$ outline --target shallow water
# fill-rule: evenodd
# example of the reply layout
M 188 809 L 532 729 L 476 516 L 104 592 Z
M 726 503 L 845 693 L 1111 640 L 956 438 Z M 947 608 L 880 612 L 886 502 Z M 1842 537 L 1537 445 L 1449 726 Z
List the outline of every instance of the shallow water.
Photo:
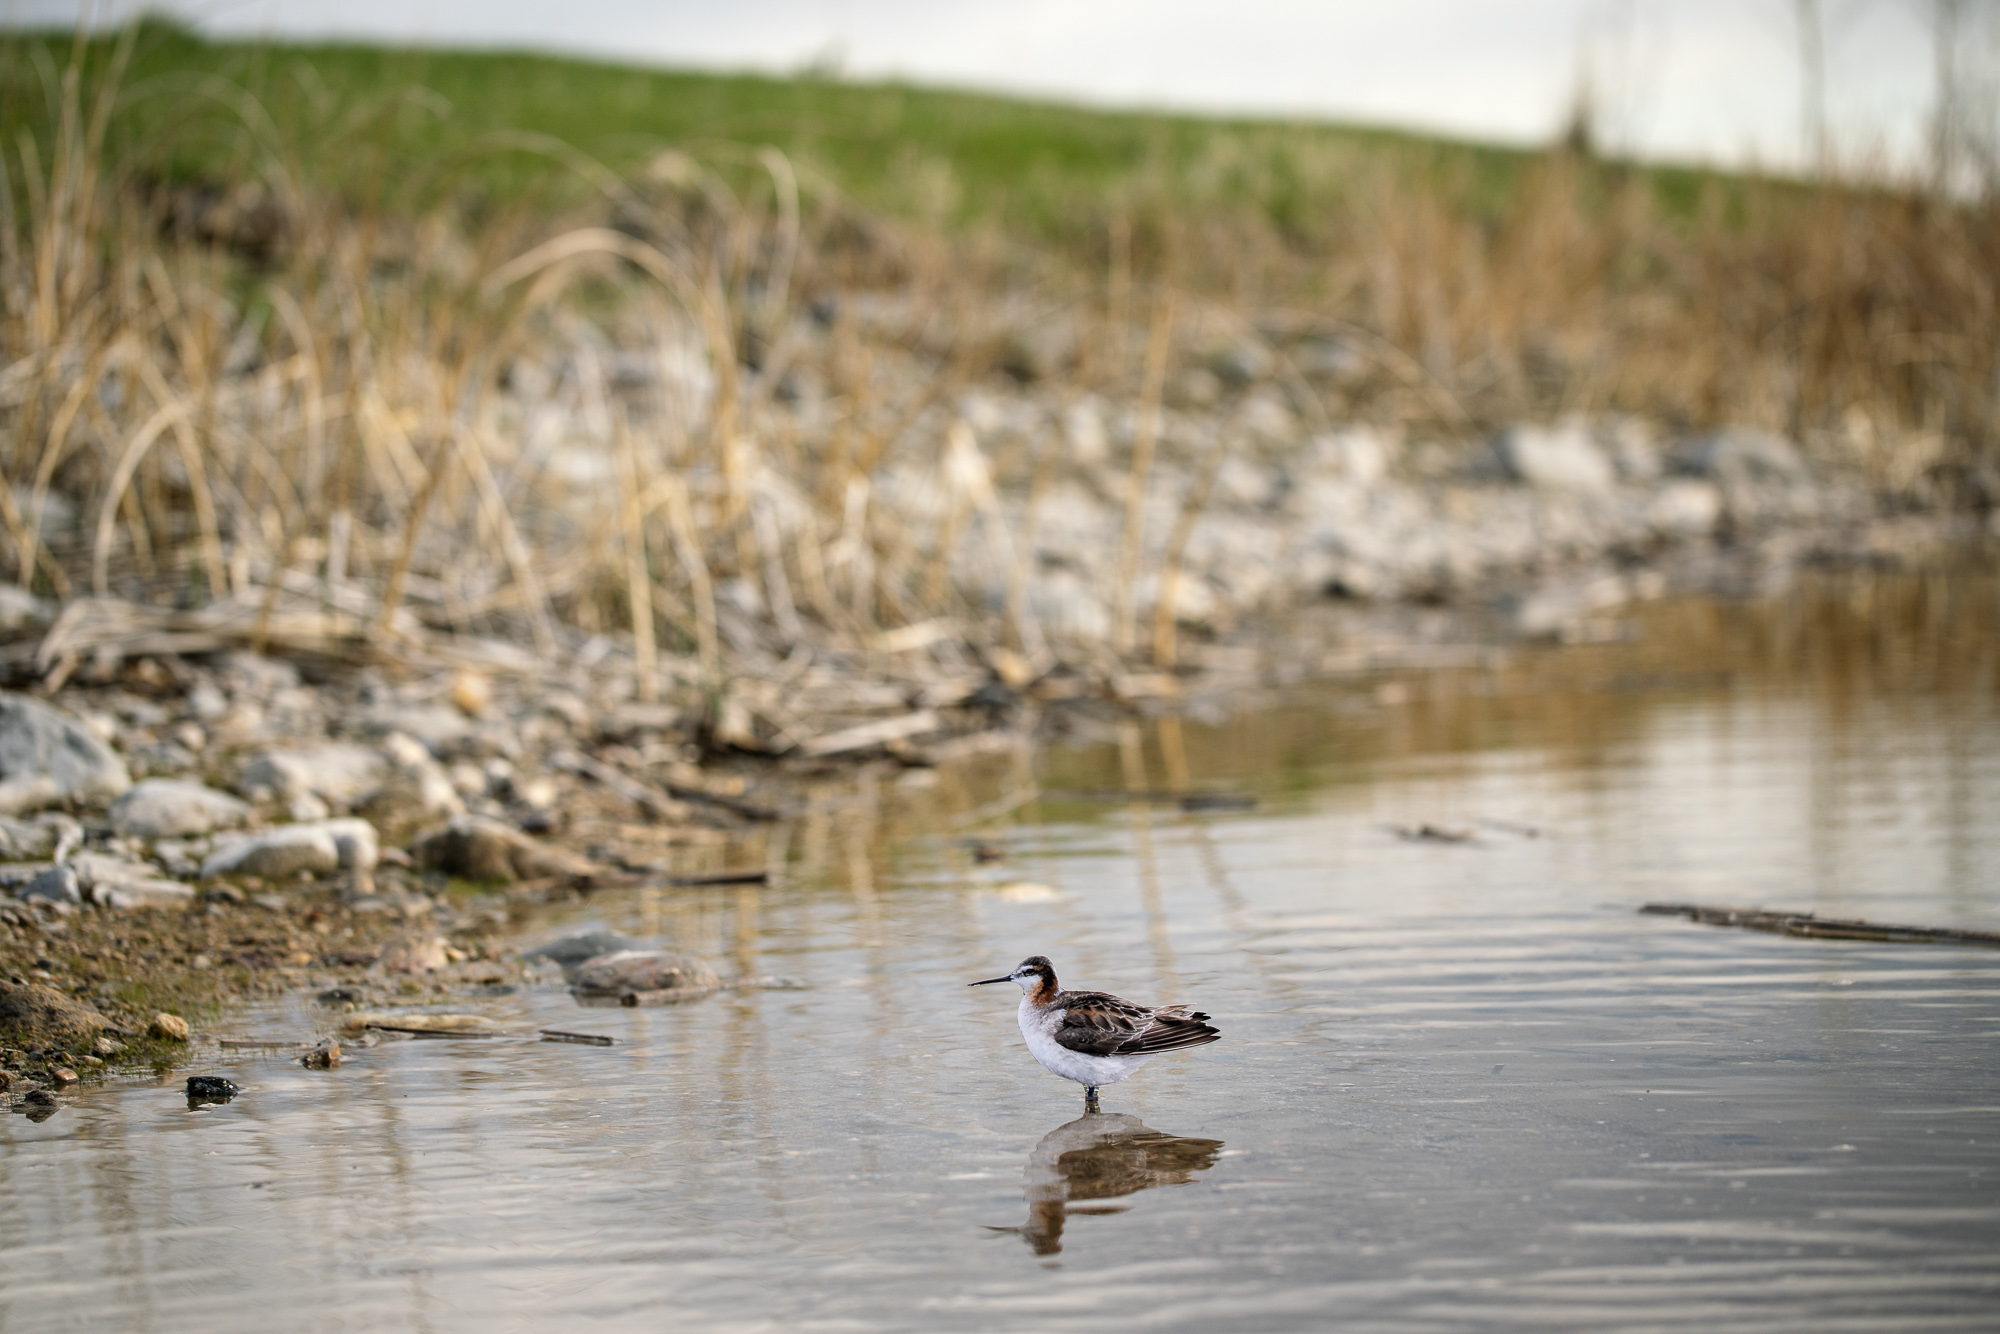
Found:
M 253 1057 L 213 1066 L 246 1087 L 232 1103 L 190 1112 L 175 1078 L 78 1095 L 46 1123 L 0 1118 L 0 1329 L 805 1329 L 2000 1329 L 2000 951 L 1776 938 L 1635 913 L 1648 899 L 1755 905 L 2000 930 L 2000 596 L 1984 578 L 1828 579 L 1770 605 L 1664 604 L 1640 616 L 1634 643 L 1535 652 L 1487 667 L 1331 689 L 1208 722 L 1106 724 L 1068 745 L 832 798 L 778 848 L 789 873 L 769 888 L 629 891 L 550 911 L 534 936 L 607 925 L 807 984 L 656 1009 L 579 1009 L 556 980 L 480 1003 L 519 1036 L 383 1043 L 329 1073 Z M 966 989 L 1034 951 L 1052 956 L 1068 982 L 1208 1009 L 1227 1040 L 1156 1061 L 1083 1120 L 1078 1089 L 1039 1070 L 1014 1031 L 1012 988 Z M 1079 795 L 1183 783 L 1258 794 L 1256 810 L 1194 814 Z M 338 1021 L 305 999 L 243 1014 L 232 1031 L 295 1036 Z M 536 1042 L 547 1025 L 617 1036 L 612 1048 Z M 1474 834 L 1462 845 L 1398 837 L 1420 823 Z M 966 838 L 1004 845 L 1007 861 L 975 865 Z

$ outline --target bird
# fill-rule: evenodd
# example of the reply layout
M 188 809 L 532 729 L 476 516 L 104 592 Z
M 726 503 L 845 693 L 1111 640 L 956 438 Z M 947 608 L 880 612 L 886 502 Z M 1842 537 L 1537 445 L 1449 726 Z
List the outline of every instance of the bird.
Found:
M 1029 1049 L 1045 1070 L 1085 1086 L 1085 1113 L 1099 1111 L 1099 1088 L 1126 1080 L 1155 1055 L 1219 1041 L 1221 1033 L 1207 1023 L 1211 1016 L 1184 1005 L 1145 1006 L 1102 992 L 1061 990 L 1052 961 L 1038 954 L 1025 959 L 1008 975 L 967 984 L 974 987 L 1015 981 L 1024 992 L 1016 1017 Z

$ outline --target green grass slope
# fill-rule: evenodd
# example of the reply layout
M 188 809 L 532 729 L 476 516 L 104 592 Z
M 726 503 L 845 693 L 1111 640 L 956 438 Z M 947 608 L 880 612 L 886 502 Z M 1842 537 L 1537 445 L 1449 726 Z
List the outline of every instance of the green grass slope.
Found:
M 549 168 L 573 153 L 625 175 L 668 147 L 691 151 L 711 165 L 751 172 L 759 146 L 777 146 L 795 161 L 808 187 L 833 188 L 869 209 L 934 225 L 990 224 L 1047 241 L 1097 230 L 1107 217 L 1165 210 L 1259 215 L 1282 235 L 1308 237 L 1354 183 L 1385 170 L 1447 184 L 1459 207 L 1497 215 L 1537 153 L 1341 124 L 1113 111 L 910 85 L 663 70 L 525 53 L 209 41 L 186 29 L 151 20 L 137 31 L 110 141 L 177 177 L 230 180 L 281 169 L 299 173 L 314 186 L 381 204 L 508 203 L 536 193 L 555 203 L 589 190 L 585 176 Z M 48 139 L 73 38 L 52 32 L 0 36 L 0 121 Z M 1702 174 L 1668 169 L 1651 172 L 1663 200 L 1691 201 Z M 97 38 L 85 67 L 101 74 L 117 39 Z

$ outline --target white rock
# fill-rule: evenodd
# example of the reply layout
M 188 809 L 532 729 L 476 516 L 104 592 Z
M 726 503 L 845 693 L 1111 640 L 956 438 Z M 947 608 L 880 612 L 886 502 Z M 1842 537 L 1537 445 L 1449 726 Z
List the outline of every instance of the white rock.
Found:
M 1213 485 L 1213 496 L 1219 504 L 1243 507 L 1260 508 L 1271 502 L 1278 490 L 1276 479 L 1270 471 L 1248 460 L 1232 455 L 1224 460 L 1216 472 Z
M 1046 633 L 1057 640 L 1086 643 L 1102 641 L 1110 636 L 1112 617 L 1106 604 L 1088 584 L 1074 572 L 1059 569 L 1046 575 L 1031 588 L 1030 602 L 1033 613 Z
M 1240 416 L 1243 427 L 1250 435 L 1267 443 L 1279 443 L 1294 439 L 1298 432 L 1297 419 L 1282 394 L 1269 386 L 1262 386 L 1249 393 L 1242 406 Z
M 244 770 L 236 790 L 252 800 L 289 803 L 308 793 L 336 806 L 350 806 L 380 787 L 386 768 L 381 756 L 364 747 L 339 743 L 325 743 L 319 745 L 268 751 L 254 758 Z
M 1310 444 L 1310 456 L 1319 470 L 1365 487 L 1374 484 L 1386 475 L 1393 451 L 1380 432 L 1366 426 L 1353 426 L 1316 436 Z
M 203 878 L 221 875 L 257 875 L 278 880 L 301 872 L 326 873 L 341 869 L 371 871 L 379 859 L 379 845 L 374 827 L 364 819 L 343 819 L 283 826 L 244 837 L 217 848 L 201 865 Z
M 332 814 L 331 807 L 321 798 L 312 792 L 305 792 L 293 797 L 286 807 L 288 816 L 292 821 L 300 823 L 315 822 L 329 818 Z
M 1108 457 L 1109 437 L 1101 408 L 1093 397 L 1084 397 L 1072 404 L 1064 414 L 1063 428 L 1072 461 L 1087 468 L 1101 465 Z
M 243 823 L 250 808 L 235 797 L 190 780 L 150 779 L 140 782 L 113 804 L 110 814 L 114 830 L 123 836 L 153 839 L 206 834 L 218 828 L 233 828 Z
M 1713 531 L 1722 513 L 1723 503 L 1720 491 L 1710 482 L 1688 479 L 1678 479 L 1667 484 L 1652 496 L 1647 504 L 1647 520 L 1655 530 L 1665 536 L 1685 538 L 1703 536 Z
M 378 706 L 368 711 L 362 721 L 363 731 L 369 736 L 386 736 L 400 733 L 418 739 L 434 759 L 445 759 L 472 730 L 472 725 L 466 715 L 456 708 L 442 703 L 427 704 L 397 704 Z
M 1517 424 L 1504 429 L 1493 441 L 1494 455 L 1508 477 L 1542 489 L 1596 493 L 1609 489 L 1615 480 L 1612 464 L 1583 423 L 1571 421 L 1552 427 Z

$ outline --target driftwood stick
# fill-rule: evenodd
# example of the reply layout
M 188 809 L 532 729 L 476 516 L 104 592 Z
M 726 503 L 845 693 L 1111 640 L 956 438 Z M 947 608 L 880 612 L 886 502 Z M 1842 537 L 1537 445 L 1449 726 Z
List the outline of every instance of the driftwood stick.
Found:
M 1068 801 L 1162 804 L 1176 805 L 1187 811 L 1245 810 L 1255 808 L 1259 803 L 1256 796 L 1241 793 L 1148 789 L 1067 790 L 1045 790 L 1041 795 L 1051 800 Z
M 1809 938 L 1859 940 L 1899 943 L 1959 945 L 2000 949 L 2000 933 L 1954 928 L 1932 928 L 1874 923 L 1859 919 L 1821 918 L 1812 913 L 1668 903 L 1646 903 L 1638 911 L 1645 914 L 1684 916 L 1695 922 Z

